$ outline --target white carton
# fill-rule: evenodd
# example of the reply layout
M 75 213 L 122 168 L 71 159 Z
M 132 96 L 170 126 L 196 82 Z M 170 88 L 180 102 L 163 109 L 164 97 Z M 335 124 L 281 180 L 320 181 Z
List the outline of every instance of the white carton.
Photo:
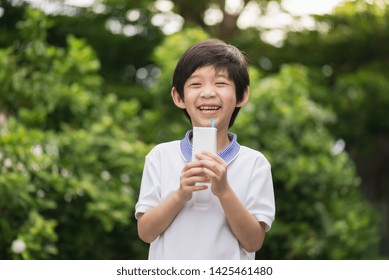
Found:
M 193 127 L 193 136 L 192 141 L 193 145 L 192 154 L 192 162 L 199 161 L 195 156 L 203 151 L 210 151 L 216 154 L 217 144 L 217 129 L 213 127 Z M 195 186 L 207 185 L 208 189 L 200 191 L 194 192 L 193 194 L 195 201 L 195 208 L 202 210 L 206 210 L 209 205 L 210 196 L 211 192 L 211 182 L 197 182 Z

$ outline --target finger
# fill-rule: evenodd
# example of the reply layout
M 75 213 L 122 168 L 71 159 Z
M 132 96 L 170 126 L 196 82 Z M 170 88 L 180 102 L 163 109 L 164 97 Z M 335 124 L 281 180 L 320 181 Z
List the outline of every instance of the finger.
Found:
M 194 176 L 196 177 L 191 177 L 186 179 L 182 182 L 184 186 L 195 186 L 196 183 L 201 182 L 210 182 L 210 178 L 209 177 L 201 176 Z
M 186 171 L 192 168 L 199 167 L 202 165 L 198 162 L 191 162 L 187 164 L 184 166 L 184 167 L 182 171 Z
M 204 173 L 206 174 L 207 178 L 210 178 L 207 180 L 211 180 L 218 177 L 216 173 L 212 170 L 208 168 L 204 168 Z
M 213 161 L 207 161 L 205 160 L 200 162 L 204 163 L 203 164 L 204 169 L 203 170 L 204 174 L 211 179 L 211 181 L 217 180 L 216 181 L 224 180 L 222 179 L 225 178 L 226 178 L 227 168 L 227 166 L 226 165 L 218 164 Z
M 212 173 L 220 173 L 223 167 L 218 163 L 212 160 L 201 160 L 200 163 L 201 163 L 203 167 L 202 172 L 209 174 L 207 171 L 212 171 Z
M 198 186 L 189 186 L 185 188 L 185 190 L 191 192 L 191 193 L 207 189 L 209 187 L 206 185 L 200 185 Z
M 195 155 L 198 160 L 210 159 L 212 158 L 207 155 L 203 153 L 199 153 Z
M 202 166 L 200 167 L 194 167 L 187 170 L 182 173 L 184 174 L 182 174 L 184 178 L 188 178 L 196 176 L 203 176 L 204 174 L 204 170 Z
M 223 159 L 215 153 L 208 151 L 204 150 L 206 151 L 202 151 L 199 155 L 201 156 L 199 157 L 204 156 L 208 158 L 212 159 L 221 164 L 225 163 Z
M 208 186 L 206 185 L 198 185 L 200 186 L 195 186 L 196 190 L 193 191 L 195 192 L 200 191 L 208 189 Z

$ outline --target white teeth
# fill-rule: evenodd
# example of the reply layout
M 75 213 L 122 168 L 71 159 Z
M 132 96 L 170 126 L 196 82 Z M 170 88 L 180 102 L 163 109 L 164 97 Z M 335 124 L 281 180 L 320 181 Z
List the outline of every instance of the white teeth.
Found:
M 199 109 L 202 111 L 214 111 L 220 109 L 220 107 L 215 107 L 217 106 L 213 107 L 200 107 Z

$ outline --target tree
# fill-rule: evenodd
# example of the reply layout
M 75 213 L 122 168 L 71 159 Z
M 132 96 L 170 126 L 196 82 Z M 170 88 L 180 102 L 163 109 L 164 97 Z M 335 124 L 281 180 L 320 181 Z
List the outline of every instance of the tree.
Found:
M 389 159 L 389 122 L 386 116 L 389 103 L 387 91 L 389 74 L 387 65 L 389 61 L 389 40 L 388 31 L 389 7 L 386 2 L 374 1 L 347 1 L 336 9 L 332 15 L 324 15 L 315 17 L 317 29 L 301 32 L 290 32 L 287 37 L 284 46 L 275 52 L 267 53 L 276 70 L 282 63 L 301 63 L 310 68 L 310 76 L 324 86 L 322 90 L 313 92 L 311 98 L 335 113 L 337 121 L 329 124 L 329 128 L 334 136 L 344 142 L 345 148 L 355 163 L 358 173 L 362 180 L 361 188 L 364 194 L 383 215 L 383 225 L 381 229 L 381 253 L 389 255 L 389 234 L 388 230 L 389 214 L 387 206 L 389 203 L 387 163 Z
M 104 259 L 140 258 L 146 254 L 136 234 L 133 212 L 144 156 L 149 148 L 137 139 L 139 103 L 135 100 L 120 101 L 113 93 L 102 95 L 102 79 L 98 74 L 100 64 L 91 48 L 82 40 L 68 35 L 66 48 L 51 46 L 46 42 L 47 19 L 41 11 L 27 8 L 25 20 L 17 24 L 21 35 L 20 43 L 0 50 L 0 105 L 1 119 L 0 142 L 0 256 L 4 259 Z

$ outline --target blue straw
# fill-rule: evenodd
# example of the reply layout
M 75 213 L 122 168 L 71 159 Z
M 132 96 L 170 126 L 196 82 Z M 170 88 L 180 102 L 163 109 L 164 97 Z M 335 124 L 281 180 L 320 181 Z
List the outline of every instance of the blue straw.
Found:
M 210 121 L 211 123 L 213 129 L 215 126 L 214 120 L 211 118 L 210 119 Z

